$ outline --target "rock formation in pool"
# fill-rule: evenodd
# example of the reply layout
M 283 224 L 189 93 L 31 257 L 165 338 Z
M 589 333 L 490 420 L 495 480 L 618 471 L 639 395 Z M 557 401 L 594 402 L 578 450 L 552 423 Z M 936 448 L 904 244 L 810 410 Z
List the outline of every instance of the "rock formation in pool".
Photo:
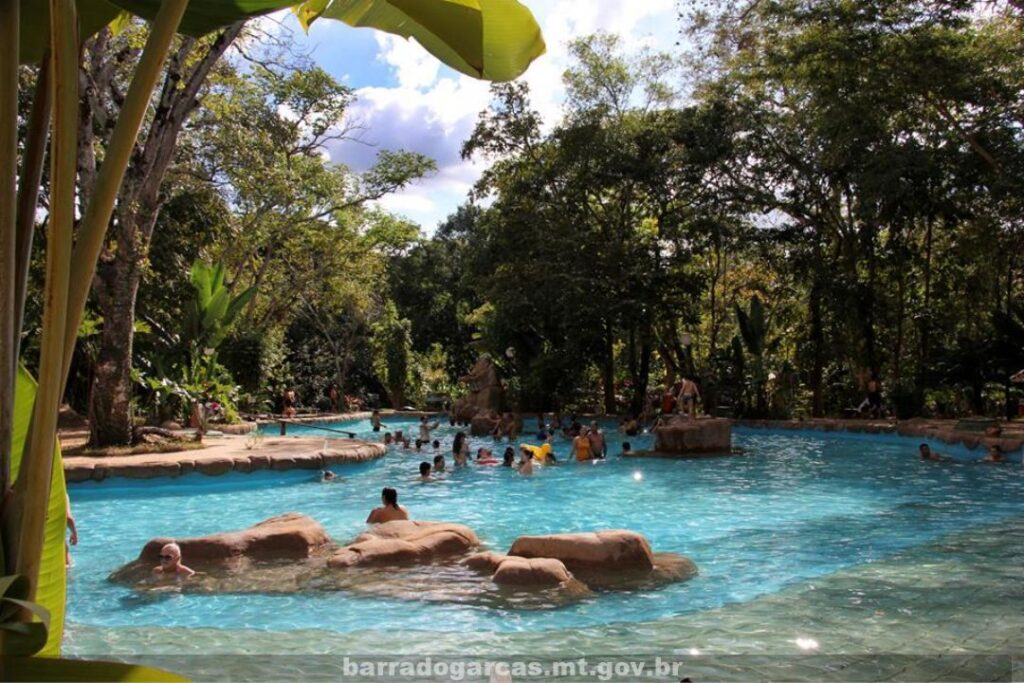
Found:
M 143 592 L 173 590 L 209 593 L 279 593 L 342 592 L 430 602 L 461 603 L 495 608 L 542 609 L 557 607 L 593 595 L 590 589 L 603 590 L 654 588 L 666 583 L 688 579 L 696 574 L 696 567 L 686 557 L 653 553 L 645 537 L 630 531 L 607 531 L 518 538 L 508 553 L 476 552 L 482 544 L 472 529 L 459 524 L 417 521 L 397 521 L 372 526 L 342 548 L 333 543 L 319 522 L 303 515 L 291 513 L 269 519 L 244 530 L 186 539 L 156 538 L 147 543 L 138 558 L 113 573 L 109 580 L 130 585 Z M 172 540 L 181 545 L 183 562 L 199 572 L 187 580 L 168 580 L 153 574 L 161 547 Z
M 452 407 L 452 416 L 460 422 L 472 423 L 475 417 L 489 415 L 500 410 L 503 396 L 503 391 L 490 355 L 485 353 L 480 356 L 468 374 L 460 378 L 460 382 L 468 384 L 470 391 L 468 395 L 456 401 Z
M 677 414 L 654 428 L 655 440 L 654 452 L 636 452 L 634 456 L 691 457 L 713 455 L 727 455 L 731 453 L 731 425 L 729 420 L 720 418 L 709 418 L 691 419 Z
M 686 557 L 670 553 L 654 553 L 645 537 L 637 532 L 621 530 L 607 530 L 594 532 L 519 537 L 509 551 L 509 556 L 533 559 L 548 558 L 560 561 L 574 576 L 590 588 L 604 590 L 646 588 L 689 579 L 697 574 L 697 566 Z
M 419 521 L 393 521 L 373 526 L 368 532 L 357 537 L 353 542 L 334 553 L 327 562 L 329 567 L 336 568 L 376 565 L 402 565 L 430 563 L 463 555 L 480 544 L 476 534 L 464 525 Z

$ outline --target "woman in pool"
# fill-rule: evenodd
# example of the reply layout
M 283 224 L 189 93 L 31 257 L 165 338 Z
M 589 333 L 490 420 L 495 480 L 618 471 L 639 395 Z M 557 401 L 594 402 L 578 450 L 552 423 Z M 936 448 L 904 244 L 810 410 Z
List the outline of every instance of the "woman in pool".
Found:
M 366 521 L 369 524 L 383 523 L 391 521 L 408 520 L 409 516 L 406 509 L 398 504 L 398 495 L 396 490 L 392 488 L 383 488 L 381 497 L 382 505 L 372 510 Z
M 476 462 L 477 465 L 495 465 L 500 464 L 498 460 L 494 458 L 492 451 L 487 448 L 480 448 L 477 453 Z
M 503 456 L 503 461 L 502 465 L 509 468 L 513 467 L 515 460 L 515 450 L 510 446 L 505 449 Z
M 456 433 L 453 444 L 453 459 L 456 467 L 465 466 L 468 464 L 470 453 L 465 433 L 461 431 Z
M 594 456 L 587 428 L 582 428 L 578 436 L 573 439 L 573 453 L 578 462 L 583 462 L 592 460 Z

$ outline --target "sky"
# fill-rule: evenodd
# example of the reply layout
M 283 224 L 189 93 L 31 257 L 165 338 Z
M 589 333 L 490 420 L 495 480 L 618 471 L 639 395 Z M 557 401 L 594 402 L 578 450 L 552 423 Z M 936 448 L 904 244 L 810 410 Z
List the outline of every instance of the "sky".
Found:
M 356 92 L 357 99 L 348 116 L 363 127 L 362 142 L 345 141 L 328 147 L 330 158 L 359 172 L 368 169 L 381 149 L 404 150 L 421 153 L 437 161 L 438 172 L 379 202 L 383 208 L 416 222 L 428 234 L 462 203 L 483 169 L 480 161 L 463 161 L 459 152 L 489 100 L 489 84 L 467 77 L 441 64 L 415 42 L 369 29 L 355 29 L 334 21 L 315 22 L 306 36 L 292 15 L 279 18 L 292 37 L 308 50 L 313 61 Z M 602 30 L 618 34 L 627 50 L 645 46 L 672 52 L 679 35 L 674 0 L 522 0 L 538 18 L 548 49 L 521 78 L 530 85 L 532 102 L 549 127 L 559 122 L 565 91 L 561 78 L 568 64 L 567 45 L 572 39 Z

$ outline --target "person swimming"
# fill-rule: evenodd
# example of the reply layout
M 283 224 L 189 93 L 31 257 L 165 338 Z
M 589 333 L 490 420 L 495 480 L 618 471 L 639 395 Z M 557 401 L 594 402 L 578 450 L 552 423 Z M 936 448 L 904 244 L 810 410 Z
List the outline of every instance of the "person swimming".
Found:
M 591 450 L 594 458 L 603 459 L 607 457 L 607 446 L 605 437 L 596 421 L 592 422 L 587 437 L 590 442 Z
M 1005 462 L 1005 456 L 1001 447 L 997 444 L 992 445 L 983 461 L 989 463 L 1001 463 Z
M 440 450 L 440 445 L 441 447 L 440 441 L 435 439 L 432 444 L 433 450 L 436 452 Z
M 371 416 L 371 424 L 373 432 L 379 432 L 381 428 L 381 418 L 379 410 L 373 410 Z
M 623 442 L 622 447 L 622 452 L 621 456 L 626 457 L 631 455 L 632 451 L 630 442 Z
M 408 520 L 409 516 L 406 509 L 398 504 L 398 495 L 396 490 L 392 488 L 383 488 L 381 496 L 382 505 L 372 510 L 366 521 L 367 524 L 374 524 L 402 520 Z
M 586 428 L 582 428 L 578 436 L 573 439 L 573 453 L 578 462 L 591 461 L 594 457 L 591 442 Z
M 433 470 L 435 473 L 440 472 L 444 472 L 446 468 L 446 464 L 445 459 L 443 455 L 438 454 L 434 457 L 433 462 Z
M 503 461 L 502 466 L 510 468 L 514 466 L 515 460 L 515 451 L 513 447 L 510 446 L 505 449 L 503 456 Z
M 453 443 L 452 451 L 454 463 L 456 467 L 467 466 L 469 459 L 469 447 L 465 433 L 460 431 L 456 433 Z
M 391 446 L 394 441 L 392 434 L 389 432 L 385 432 L 383 439 L 384 446 Z
M 520 460 L 516 468 L 520 475 L 529 476 L 533 474 L 533 453 L 524 447 L 520 451 Z
M 186 578 L 193 576 L 196 572 L 182 563 L 182 552 L 180 546 L 176 543 L 172 542 L 166 544 L 161 548 L 159 558 L 160 564 L 153 568 L 152 572 L 166 576 L 182 576 Z
M 419 473 L 421 481 L 427 481 L 431 480 L 431 463 L 424 461 L 419 464 Z
M 927 443 L 921 443 L 919 447 L 919 452 L 921 460 L 940 461 L 946 460 L 948 459 L 932 451 Z
M 420 419 L 419 428 L 419 440 L 425 443 L 429 443 L 431 439 L 431 435 L 432 431 L 438 428 L 440 423 L 437 421 L 429 424 L 427 416 L 423 415 Z
M 327 482 L 331 481 L 335 479 L 335 474 L 329 470 L 324 470 L 320 472 L 319 480 L 322 482 Z

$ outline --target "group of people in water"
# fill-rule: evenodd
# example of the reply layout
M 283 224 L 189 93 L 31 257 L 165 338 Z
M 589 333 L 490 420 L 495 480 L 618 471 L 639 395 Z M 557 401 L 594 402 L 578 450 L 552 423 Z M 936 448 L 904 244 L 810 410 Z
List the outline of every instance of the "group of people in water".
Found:
M 919 447 L 919 455 L 922 460 L 935 461 L 953 461 L 953 458 L 934 452 L 927 443 L 921 443 Z M 981 461 L 985 463 L 1003 463 L 1007 462 L 1005 454 L 1002 449 L 997 443 L 991 446 L 986 455 Z
M 566 425 L 557 414 L 549 424 L 542 415 L 537 415 L 536 440 L 540 445 L 521 443 L 517 448 L 511 445 L 505 447 L 500 458 L 492 448 L 479 447 L 473 455 L 466 432 L 460 431 L 455 434 L 451 448 L 452 468 L 457 469 L 472 465 L 506 467 L 526 476 L 533 474 L 535 466 L 550 466 L 559 463 L 551 444 L 553 439 L 561 438 L 570 441 L 570 457 L 578 463 L 605 459 L 608 455 L 608 445 L 604 431 L 596 421 L 584 426 L 574 415 Z M 438 421 L 431 422 L 427 416 L 421 416 L 419 424 L 419 433 L 415 443 L 415 452 L 421 452 L 426 448 L 433 448 L 433 459 L 419 462 L 418 481 L 432 481 L 437 475 L 448 471 L 448 464 L 438 439 L 431 439 L 432 433 L 439 425 Z M 507 437 L 510 444 L 519 440 L 520 422 L 515 415 L 508 413 L 496 421 L 491 434 L 496 443 Z M 383 443 L 391 448 L 412 451 L 413 446 L 402 430 L 384 433 Z M 627 434 L 636 435 L 643 431 L 635 419 L 620 422 L 620 430 Z M 375 432 L 380 430 L 379 412 L 373 416 Z M 631 454 L 631 446 L 627 441 L 623 446 L 623 454 Z

